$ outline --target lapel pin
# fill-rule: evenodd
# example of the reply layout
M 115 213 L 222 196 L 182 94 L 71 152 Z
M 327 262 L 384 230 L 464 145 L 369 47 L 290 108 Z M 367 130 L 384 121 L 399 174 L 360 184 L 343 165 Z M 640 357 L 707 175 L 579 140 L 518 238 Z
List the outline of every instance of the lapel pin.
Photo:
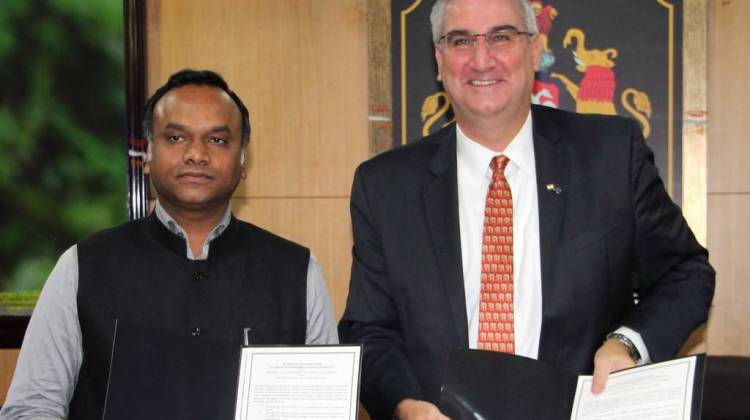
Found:
M 562 188 L 558 186 L 553 183 L 547 183 L 545 187 L 548 192 L 553 192 L 558 195 L 561 194 L 562 190 Z

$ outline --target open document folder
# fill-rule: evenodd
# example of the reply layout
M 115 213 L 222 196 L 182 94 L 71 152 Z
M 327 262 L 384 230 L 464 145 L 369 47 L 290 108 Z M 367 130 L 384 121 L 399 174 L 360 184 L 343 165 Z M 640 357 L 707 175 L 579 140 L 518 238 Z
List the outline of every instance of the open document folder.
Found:
M 700 419 L 705 355 L 699 355 L 633 368 L 610 375 L 606 391 L 596 397 L 590 393 L 591 377 L 578 375 L 529 358 L 501 353 L 465 349 L 452 352 L 445 372 L 440 408 L 452 420 L 512 419 L 539 420 L 636 419 L 641 420 L 666 418 L 684 420 Z

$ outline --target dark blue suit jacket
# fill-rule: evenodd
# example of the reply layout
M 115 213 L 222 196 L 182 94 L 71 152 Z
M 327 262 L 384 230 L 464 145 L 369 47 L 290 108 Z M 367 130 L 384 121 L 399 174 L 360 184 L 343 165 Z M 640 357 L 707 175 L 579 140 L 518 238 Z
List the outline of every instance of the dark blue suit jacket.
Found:
M 532 106 L 533 130 L 538 187 L 543 309 L 539 359 L 579 373 L 591 373 L 594 354 L 608 333 L 622 324 L 641 333 L 652 359 L 658 361 L 674 356 L 693 329 L 705 322 L 714 288 L 715 273 L 707 261 L 707 251 L 698 244 L 678 208 L 667 195 L 639 126 L 632 120 L 616 117 L 585 115 Z M 374 419 L 391 418 L 396 404 L 405 397 L 438 402 L 443 368 L 451 348 L 468 348 L 468 339 L 458 213 L 455 125 L 451 125 L 424 139 L 380 155 L 360 165 L 354 177 L 351 202 L 354 243 L 351 281 L 346 310 L 339 326 L 342 342 L 364 342 L 361 399 Z M 641 302 L 637 307 L 633 302 L 633 285 L 640 286 Z M 551 182 L 563 189 L 559 194 L 544 187 Z

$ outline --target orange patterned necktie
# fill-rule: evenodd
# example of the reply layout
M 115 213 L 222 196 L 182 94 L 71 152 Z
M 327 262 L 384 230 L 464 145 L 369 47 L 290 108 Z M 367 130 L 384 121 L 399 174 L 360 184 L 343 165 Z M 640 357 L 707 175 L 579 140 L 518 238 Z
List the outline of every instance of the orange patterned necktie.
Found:
M 482 350 L 490 350 L 511 353 L 515 352 L 514 328 L 513 279 L 513 213 L 511 189 L 504 175 L 504 171 L 509 161 L 506 156 L 495 156 L 491 163 L 493 178 L 487 193 L 484 222 L 482 254 L 481 287 L 478 348 Z

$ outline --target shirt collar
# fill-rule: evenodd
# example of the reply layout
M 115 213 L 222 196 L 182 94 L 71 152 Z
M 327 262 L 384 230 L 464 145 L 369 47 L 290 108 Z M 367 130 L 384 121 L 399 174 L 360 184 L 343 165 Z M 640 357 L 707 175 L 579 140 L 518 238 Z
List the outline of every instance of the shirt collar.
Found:
M 173 233 L 183 239 L 187 242 L 187 233 L 169 214 L 163 207 L 157 198 L 154 210 L 159 221 Z M 228 225 L 231 219 L 231 205 L 226 207 L 227 208 L 219 223 L 215 226 L 207 237 L 204 246 L 204 258 L 207 253 L 207 245 L 212 241 L 222 234 Z M 188 242 L 188 256 L 190 257 L 192 253 Z
M 457 155 L 458 163 L 466 169 L 470 177 L 477 179 L 486 176 L 492 157 L 502 154 L 511 159 L 507 170 L 513 171 L 519 170 L 532 176 L 535 172 L 535 167 L 533 143 L 532 118 L 530 110 L 522 127 L 506 148 L 500 154 L 474 141 L 464 134 L 460 126 L 456 124 L 457 142 Z

